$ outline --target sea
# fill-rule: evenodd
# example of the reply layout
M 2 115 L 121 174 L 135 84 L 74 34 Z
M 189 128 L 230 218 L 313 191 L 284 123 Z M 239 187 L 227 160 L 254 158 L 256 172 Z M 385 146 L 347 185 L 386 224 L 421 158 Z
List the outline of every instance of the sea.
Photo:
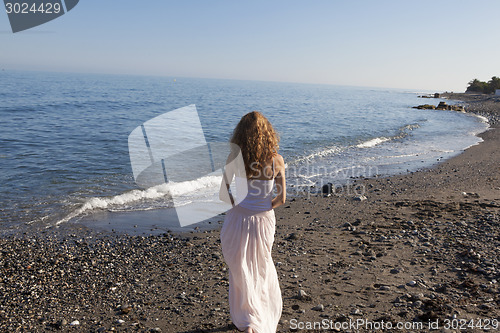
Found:
M 355 186 L 355 179 L 408 173 L 430 167 L 482 141 L 477 135 L 488 128 L 487 119 L 463 112 L 435 110 L 418 110 L 411 107 L 426 103 L 437 104 L 441 99 L 423 99 L 418 97 L 431 92 L 400 89 L 388 89 L 312 84 L 172 77 L 62 73 L 3 70 L 0 76 L 0 235 L 44 229 L 49 230 L 70 224 L 83 224 L 92 228 L 146 234 L 152 232 L 199 230 L 220 225 L 221 215 L 181 227 L 175 213 L 178 205 L 188 210 L 202 202 L 205 208 L 218 205 L 219 178 L 208 178 L 201 174 L 190 180 L 145 186 L 137 183 L 133 170 L 129 142 L 129 135 L 149 121 L 189 105 L 197 111 L 201 135 L 207 143 L 227 143 L 239 119 L 248 112 L 258 110 L 268 118 L 280 136 L 280 153 L 286 162 L 287 197 L 318 194 L 326 183 L 331 183 L 335 191 L 352 191 L 352 196 L 361 195 L 362 189 Z M 184 141 L 181 132 L 176 143 L 181 149 Z M 181 199 L 173 202 L 173 195 Z

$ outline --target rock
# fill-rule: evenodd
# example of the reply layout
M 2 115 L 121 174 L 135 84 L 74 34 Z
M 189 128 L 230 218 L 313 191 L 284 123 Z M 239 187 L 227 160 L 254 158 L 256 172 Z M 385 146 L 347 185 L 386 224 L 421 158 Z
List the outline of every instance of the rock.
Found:
M 300 237 L 300 235 L 296 233 L 291 233 L 287 238 L 287 240 L 298 240 Z
M 485 310 L 490 310 L 494 308 L 495 307 L 490 304 L 486 303 L 483 304 L 482 303 L 479 307 L 480 309 Z
M 437 109 L 446 110 L 448 107 L 447 103 L 443 101 L 441 101 L 436 108 Z
M 363 314 L 361 310 L 356 308 L 357 309 L 355 309 L 352 311 L 351 312 L 352 315 L 355 315 L 362 316 Z
M 401 296 L 398 296 L 393 303 L 405 303 L 406 301 L 405 297 Z
M 391 269 L 390 273 L 393 274 L 398 274 L 402 271 L 400 269 L 394 268 L 395 269 Z
M 480 197 L 477 193 L 473 192 L 462 192 L 462 195 L 467 198 L 478 198 Z
M 367 197 L 363 195 L 359 195 L 361 196 L 357 196 L 352 199 L 355 201 L 363 201 L 367 200 Z
M 332 195 L 333 191 L 333 184 L 331 183 L 329 183 L 322 186 L 322 192 L 323 196 L 327 196 L 327 197 Z
M 131 311 L 132 307 L 129 305 L 125 303 L 126 304 L 121 305 L 119 309 L 121 312 L 121 314 L 127 314 Z
M 421 293 L 418 293 L 410 295 L 410 297 L 413 301 L 417 301 L 422 300 L 424 299 L 424 295 Z
M 436 106 L 428 104 L 421 105 L 413 107 L 413 108 L 417 109 L 421 109 L 440 110 L 450 110 L 463 112 L 465 110 L 463 106 L 461 105 L 448 105 L 446 102 L 442 101 Z
M 80 325 L 80 322 L 77 320 L 72 321 L 69 325 L 71 326 L 75 326 Z
M 125 320 L 119 319 L 115 322 L 119 325 L 121 325 L 125 323 Z
M 416 286 L 417 282 L 413 280 L 407 283 L 407 285 L 411 287 L 412 287 Z
M 298 298 L 299 300 L 310 301 L 311 299 L 311 298 L 304 290 L 300 289 L 298 293 L 297 299 Z
M 56 327 L 60 328 L 67 325 L 68 323 L 66 319 L 62 319 L 58 321 L 57 321 L 55 325 Z
M 324 307 L 323 304 L 318 304 L 318 305 L 312 308 L 312 310 L 317 311 L 323 312 L 324 311 Z
M 437 108 L 433 105 L 427 104 L 423 104 L 425 105 L 421 105 L 413 107 L 413 108 L 418 109 L 435 109 Z

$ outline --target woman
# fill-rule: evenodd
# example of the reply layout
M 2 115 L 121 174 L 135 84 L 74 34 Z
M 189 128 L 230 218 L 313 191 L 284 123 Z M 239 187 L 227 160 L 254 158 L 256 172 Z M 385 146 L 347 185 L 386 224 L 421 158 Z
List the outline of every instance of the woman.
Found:
M 282 312 L 282 299 L 277 274 L 271 255 L 276 223 L 274 209 L 284 203 L 286 199 L 285 166 L 282 156 L 277 153 L 279 138 L 269 121 L 260 112 L 254 111 L 244 115 L 234 130 L 231 143 L 239 147 L 245 166 L 241 168 L 226 167 L 220 191 L 221 199 L 232 203 L 233 207 L 226 215 L 220 235 L 223 255 L 229 269 L 229 302 L 232 321 L 240 331 L 261 333 L 275 332 Z M 235 199 L 229 189 L 234 177 L 238 194 Z M 228 159 L 227 166 L 235 164 L 229 162 L 235 159 L 236 151 Z M 276 197 L 271 193 L 276 180 Z M 247 194 L 243 199 L 241 193 Z

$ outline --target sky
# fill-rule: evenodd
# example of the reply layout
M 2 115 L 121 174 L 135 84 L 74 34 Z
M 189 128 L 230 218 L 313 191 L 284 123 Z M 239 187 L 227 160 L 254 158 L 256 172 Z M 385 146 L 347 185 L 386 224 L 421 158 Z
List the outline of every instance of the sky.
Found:
M 435 91 L 464 91 L 469 81 L 475 78 L 486 82 L 493 76 L 500 76 L 500 31 L 497 26 L 500 15 L 500 0 L 453 1 L 359 0 L 354 1 L 322 0 L 176 0 L 81 0 L 75 8 L 61 17 L 40 26 L 22 32 L 12 33 L 6 12 L 0 13 L 0 68 L 7 70 L 26 70 L 93 73 L 124 74 L 312 83 Z

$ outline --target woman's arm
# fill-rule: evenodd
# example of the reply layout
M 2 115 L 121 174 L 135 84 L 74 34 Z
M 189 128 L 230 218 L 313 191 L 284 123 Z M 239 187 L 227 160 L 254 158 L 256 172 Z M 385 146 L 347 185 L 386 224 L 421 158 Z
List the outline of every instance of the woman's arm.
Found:
M 233 168 L 230 167 L 231 156 L 229 156 L 226 162 L 226 165 L 224 169 L 223 168 L 222 179 L 221 184 L 219 192 L 219 199 L 234 206 L 234 199 L 230 191 L 230 185 L 232 181 L 234 176 L 234 172 Z
M 285 203 L 286 199 L 286 189 L 285 168 L 285 164 L 282 156 L 278 154 L 275 158 L 275 167 L 276 175 L 275 180 L 277 192 L 277 195 L 273 198 L 272 203 L 272 207 L 273 209 L 280 206 Z

